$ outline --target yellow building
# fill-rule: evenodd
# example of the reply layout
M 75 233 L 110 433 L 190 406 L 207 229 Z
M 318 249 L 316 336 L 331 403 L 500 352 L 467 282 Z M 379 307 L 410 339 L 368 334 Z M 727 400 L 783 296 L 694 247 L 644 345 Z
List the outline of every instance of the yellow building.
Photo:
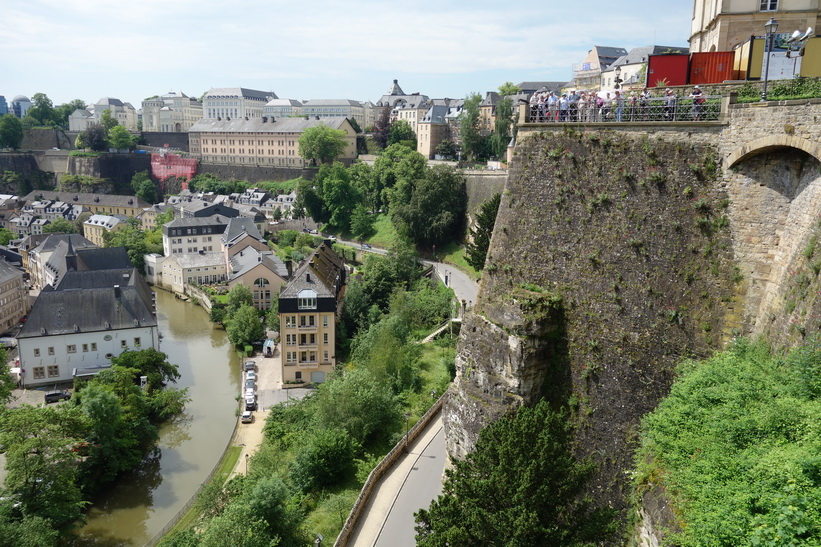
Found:
M 296 271 L 279 297 L 280 338 L 282 377 L 284 383 L 323 383 L 334 369 L 336 363 L 335 354 L 335 340 L 336 324 L 343 297 L 346 274 L 344 262 L 331 248 L 331 243 L 327 241 L 321 244 Z
M 72 192 L 62 192 L 42 190 L 35 190 L 22 198 L 23 202 L 30 203 L 36 201 L 61 201 L 71 205 L 79 205 L 85 207 L 93 214 L 124 215 L 128 217 L 136 217 L 143 209 L 152 205 L 137 197 L 132 196 Z
M 346 148 L 338 159 L 343 160 L 353 160 L 356 156 L 356 133 L 347 118 L 289 118 L 274 120 L 263 117 L 247 119 L 204 119 L 193 125 L 189 131 L 189 145 L 191 154 L 204 162 L 256 166 L 270 166 L 302 168 L 308 164 L 299 154 L 299 138 L 306 129 L 320 125 L 325 125 L 345 132 Z
M 83 232 L 84 237 L 99 247 L 104 247 L 105 244 L 103 235 L 108 232 L 117 231 L 123 228 L 126 224 L 127 217 L 120 215 L 115 216 L 107 215 L 92 215 L 83 224 Z
M 694 0 L 693 17 L 691 23 L 690 52 L 732 51 L 736 46 L 745 42 L 752 36 L 761 36 L 765 34 L 764 24 L 772 17 L 779 22 L 779 32 L 789 34 L 796 30 L 804 31 L 809 27 L 818 30 L 821 11 L 818 0 Z

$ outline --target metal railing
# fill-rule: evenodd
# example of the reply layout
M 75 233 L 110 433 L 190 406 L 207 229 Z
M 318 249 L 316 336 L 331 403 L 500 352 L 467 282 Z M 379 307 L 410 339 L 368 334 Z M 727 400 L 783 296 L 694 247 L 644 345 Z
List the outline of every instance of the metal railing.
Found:
M 705 96 L 698 99 L 687 97 L 655 97 L 632 100 L 628 97 L 619 102 L 613 100 L 601 104 L 588 101 L 568 104 L 566 108 L 560 108 L 559 103 L 530 104 L 527 108 L 527 123 L 573 123 L 646 122 L 675 122 L 718 121 L 721 110 L 720 96 Z

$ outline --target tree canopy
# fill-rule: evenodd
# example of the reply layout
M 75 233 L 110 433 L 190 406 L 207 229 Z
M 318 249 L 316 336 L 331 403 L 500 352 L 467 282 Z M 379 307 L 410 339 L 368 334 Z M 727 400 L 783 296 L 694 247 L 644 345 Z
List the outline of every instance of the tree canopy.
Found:
M 19 149 L 24 135 L 22 121 L 12 114 L 7 114 L 0 117 L 0 148 L 6 148 Z
M 398 120 L 390 126 L 390 136 L 388 142 L 389 145 L 396 144 L 401 144 L 415 151 L 417 141 L 416 136 L 409 122 L 405 120 Z
M 75 222 L 62 218 L 58 218 L 51 221 L 43 227 L 42 232 L 45 233 L 60 233 L 67 234 L 82 233 Z
M 330 163 L 337 159 L 344 151 L 347 145 L 345 131 L 334 129 L 326 125 L 321 124 L 305 129 L 299 139 L 299 154 L 303 159 L 311 161 L 315 164 Z
M 484 269 L 491 236 L 494 228 L 501 198 L 501 194 L 497 193 L 489 200 L 482 204 L 476 218 L 476 225 L 470 229 L 470 241 L 466 243 L 466 254 L 465 259 L 472 267 L 478 271 Z
M 135 137 L 124 127 L 120 125 L 116 125 L 109 130 L 108 139 L 111 147 L 118 150 L 128 150 L 134 145 Z
M 521 88 L 509 81 L 507 81 L 498 87 L 499 94 L 502 96 L 508 96 L 517 94 L 522 92 Z
M 592 470 L 591 465 L 577 461 L 570 450 L 570 439 L 566 416 L 552 411 L 543 399 L 535 408 L 520 407 L 515 415 L 503 418 L 482 430 L 474 451 L 446 472 L 443 493 L 427 510 L 423 509 L 416 514 L 417 545 L 424 547 L 444 547 L 450 545 L 509 546 L 576 545 L 593 544 L 607 539 L 612 532 L 607 511 L 590 510 L 585 503 L 576 499 Z
M 462 112 L 459 118 L 460 134 L 462 142 L 462 150 L 464 159 L 471 161 L 475 161 L 482 157 L 484 152 L 484 139 L 479 131 L 480 111 L 479 106 L 482 99 L 478 93 L 472 92 L 465 98 Z

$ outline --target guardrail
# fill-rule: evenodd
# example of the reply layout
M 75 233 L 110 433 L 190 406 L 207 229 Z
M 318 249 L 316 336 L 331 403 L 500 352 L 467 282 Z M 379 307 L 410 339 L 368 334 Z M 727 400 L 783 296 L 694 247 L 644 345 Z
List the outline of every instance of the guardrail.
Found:
M 681 97 L 654 97 L 642 99 L 638 98 L 634 101 L 626 96 L 619 105 L 615 100 L 601 104 L 592 101 L 569 103 L 565 109 L 560 108 L 558 103 L 545 103 L 527 106 L 526 123 L 578 123 L 671 122 L 717 121 L 721 112 L 721 96 L 703 96 L 699 98 Z
M 404 447 L 414 441 L 438 414 L 441 410 L 447 392 L 445 392 L 428 410 L 409 431 L 407 435 L 407 441 L 403 438 L 380 462 L 371 472 L 362 488 L 361 493 L 354 504 L 348 517 L 334 544 L 334 547 L 347 547 L 352 531 L 356 528 L 363 510 L 369 500 L 371 494 L 377 483 L 404 453 Z

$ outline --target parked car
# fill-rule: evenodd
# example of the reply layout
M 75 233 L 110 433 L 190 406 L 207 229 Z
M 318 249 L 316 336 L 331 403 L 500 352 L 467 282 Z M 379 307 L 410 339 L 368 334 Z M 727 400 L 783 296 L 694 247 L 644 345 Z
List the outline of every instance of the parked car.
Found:
M 256 396 L 246 396 L 245 399 L 245 410 L 248 411 L 252 411 L 257 409 L 257 400 Z
M 371 245 L 370 245 L 366 243 L 362 243 L 361 246 L 361 248 L 365 250 L 369 250 L 372 249 Z
M 246 374 L 246 381 L 249 380 L 253 380 L 255 383 L 257 380 L 257 376 L 255 371 L 247 371 Z
M 249 389 L 255 389 L 256 385 L 256 383 L 254 379 L 247 379 L 244 384 L 246 391 Z
M 52 403 L 60 401 L 69 400 L 71 397 L 71 393 L 67 390 L 54 390 L 45 393 L 44 398 L 45 403 Z
M 244 394 L 245 397 L 255 397 L 255 388 L 253 387 L 249 388 L 246 388 Z
M 254 417 L 252 412 L 248 410 L 247 410 L 242 413 L 241 418 L 241 422 L 244 423 L 251 423 L 254 421 Z
M 245 362 L 244 366 L 244 370 L 247 371 L 251 371 L 256 370 L 256 365 L 255 361 L 250 360 Z

